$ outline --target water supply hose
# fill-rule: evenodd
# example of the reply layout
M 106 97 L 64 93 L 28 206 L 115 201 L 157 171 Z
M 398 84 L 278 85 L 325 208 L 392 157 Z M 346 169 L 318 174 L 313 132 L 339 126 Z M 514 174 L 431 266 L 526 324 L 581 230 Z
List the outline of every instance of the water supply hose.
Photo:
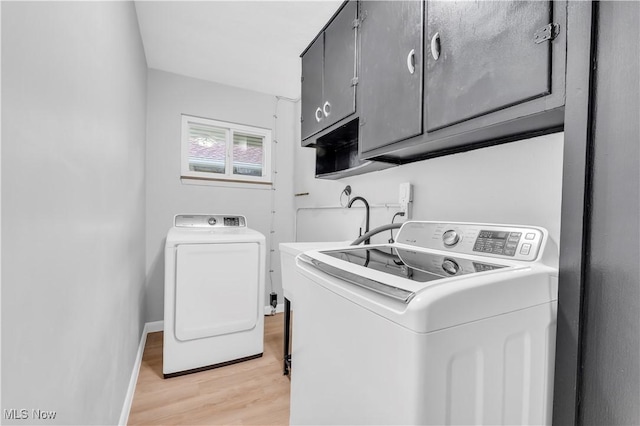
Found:
M 382 226 L 375 228 L 371 231 L 367 232 L 352 242 L 351 245 L 357 245 L 377 234 L 391 229 L 397 229 L 401 227 L 403 223 L 395 223 L 391 224 L 383 225 Z

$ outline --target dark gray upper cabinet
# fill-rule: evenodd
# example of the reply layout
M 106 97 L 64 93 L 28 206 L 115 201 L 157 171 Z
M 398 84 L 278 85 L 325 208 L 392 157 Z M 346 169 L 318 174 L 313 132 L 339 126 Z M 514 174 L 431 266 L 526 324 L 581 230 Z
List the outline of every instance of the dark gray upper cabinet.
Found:
M 552 11 L 551 2 L 539 1 L 483 1 L 479 2 L 459 1 L 429 1 L 427 5 L 427 33 L 428 43 L 426 55 L 426 109 L 427 131 L 432 131 L 536 98 L 548 95 L 551 91 L 551 42 L 535 42 L 536 33 L 543 33 L 545 27 L 552 22 Z
M 422 134 L 423 130 L 423 52 L 423 2 L 413 1 L 380 1 L 372 0 L 361 2 L 362 23 L 360 29 L 360 65 L 359 80 L 360 152 L 365 152 L 391 144 L 398 141 Z
M 355 24 L 357 16 L 357 1 L 350 1 L 344 7 L 328 26 L 324 33 L 324 42 L 325 46 L 324 55 L 324 84 L 323 89 L 324 93 L 323 112 L 325 118 L 324 127 L 328 127 L 356 111 L 355 96 L 356 58 L 356 29 Z
M 303 145 L 313 144 L 313 140 L 305 140 L 354 113 L 356 109 L 355 88 L 356 66 L 356 31 L 357 1 L 350 1 L 345 3 L 324 29 L 302 55 L 302 126 L 301 124 Z
M 400 164 L 562 130 L 564 122 L 567 34 L 567 1 L 521 0 L 483 1 L 388 1 L 364 0 L 359 2 L 360 14 L 355 0 L 345 3 L 303 55 L 302 116 L 302 137 L 304 146 L 321 142 L 324 148 L 340 148 L 345 142 L 342 137 L 347 121 L 360 120 L 349 146 L 357 143 L 360 160 L 374 160 Z M 354 80 L 357 75 L 357 115 Z
M 426 1 L 423 47 L 424 80 L 423 101 L 423 133 L 416 136 L 405 136 L 403 128 L 412 111 L 419 111 L 420 104 L 408 111 L 396 106 L 391 94 L 381 95 L 368 93 L 378 90 L 375 85 L 369 86 L 365 78 L 371 74 L 365 64 L 377 61 L 365 48 L 366 32 L 375 30 L 367 15 L 363 23 L 359 109 L 366 122 L 362 128 L 361 157 L 400 164 L 561 130 L 564 122 L 565 80 L 567 40 L 567 4 L 566 0 L 546 1 Z M 372 103 L 394 102 L 395 118 L 369 112 L 381 106 Z M 382 121 L 373 128 L 386 136 L 364 136 L 373 116 Z M 394 24 L 396 32 L 403 33 L 403 25 Z M 394 82 L 387 82 L 379 85 L 384 90 Z M 383 26 L 383 31 L 394 31 Z
M 324 123 L 322 123 L 323 115 L 321 109 L 323 98 L 323 63 L 324 41 L 324 32 L 309 47 L 302 58 L 302 76 L 301 95 L 302 99 L 301 108 L 302 124 L 301 122 L 303 140 L 321 130 Z M 316 119 L 316 114 L 318 114 L 319 119 Z

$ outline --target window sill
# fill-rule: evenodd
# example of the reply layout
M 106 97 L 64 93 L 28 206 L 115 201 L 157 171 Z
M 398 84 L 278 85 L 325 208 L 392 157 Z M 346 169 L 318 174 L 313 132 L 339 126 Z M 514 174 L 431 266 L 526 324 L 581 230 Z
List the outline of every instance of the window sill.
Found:
M 268 190 L 272 188 L 272 182 L 259 182 L 238 180 L 220 179 L 212 179 L 191 177 L 181 176 L 180 180 L 182 184 L 187 185 L 212 186 L 231 188 L 259 189 L 264 190 Z

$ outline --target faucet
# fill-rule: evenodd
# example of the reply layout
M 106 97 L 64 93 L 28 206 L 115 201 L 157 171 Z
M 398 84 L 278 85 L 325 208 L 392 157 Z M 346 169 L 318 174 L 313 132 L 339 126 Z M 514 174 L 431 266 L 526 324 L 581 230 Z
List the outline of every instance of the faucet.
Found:
M 365 231 L 365 233 L 369 232 L 369 227 L 370 209 L 369 205 L 365 198 L 364 198 L 360 196 L 356 196 L 350 200 L 347 206 L 347 208 L 351 208 L 354 202 L 358 200 L 362 201 L 364 203 L 366 210 Z M 370 239 L 366 239 L 363 244 L 370 244 Z

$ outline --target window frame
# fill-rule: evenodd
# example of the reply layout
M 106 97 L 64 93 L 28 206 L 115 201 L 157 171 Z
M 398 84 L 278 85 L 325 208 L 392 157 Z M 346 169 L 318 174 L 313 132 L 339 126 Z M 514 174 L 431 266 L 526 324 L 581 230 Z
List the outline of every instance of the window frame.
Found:
M 181 171 L 180 176 L 183 181 L 193 179 L 199 180 L 265 184 L 272 184 L 271 166 L 272 130 L 270 129 L 223 121 L 182 114 L 181 127 Z M 226 142 L 225 159 L 225 173 L 215 173 L 189 170 L 189 132 L 191 124 L 202 126 L 214 127 L 225 131 Z M 262 176 L 257 176 L 233 174 L 233 150 L 235 133 L 251 136 L 261 137 L 263 141 L 263 149 Z

